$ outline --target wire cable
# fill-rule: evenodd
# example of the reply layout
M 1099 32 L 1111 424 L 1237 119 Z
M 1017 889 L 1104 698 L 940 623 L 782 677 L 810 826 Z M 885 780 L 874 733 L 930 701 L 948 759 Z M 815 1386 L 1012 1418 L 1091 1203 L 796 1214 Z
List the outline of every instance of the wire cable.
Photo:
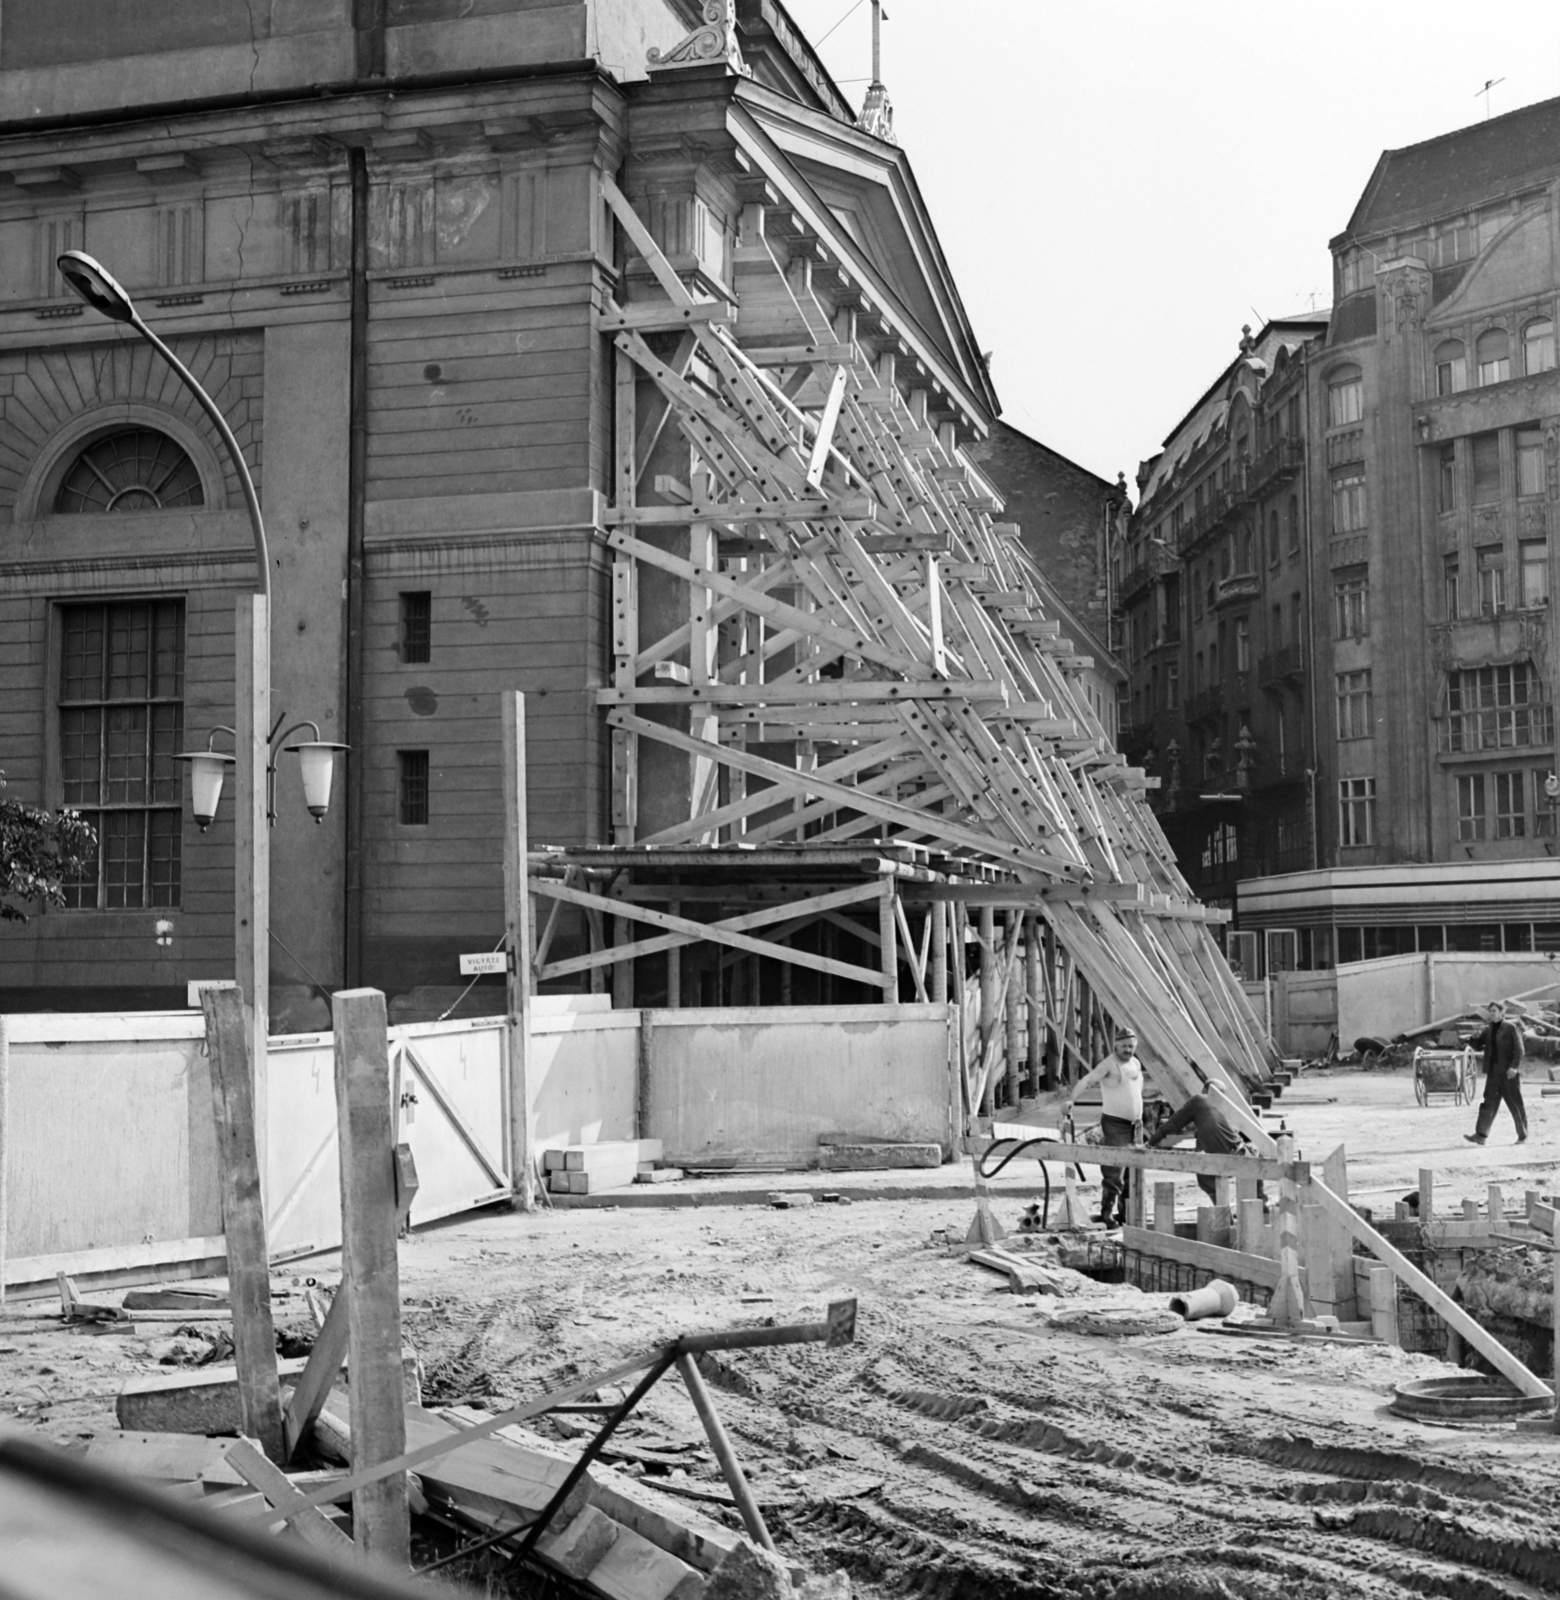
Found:
M 855 0 L 854 4 L 816 41 L 814 47 L 815 51 L 863 4 L 865 0 Z

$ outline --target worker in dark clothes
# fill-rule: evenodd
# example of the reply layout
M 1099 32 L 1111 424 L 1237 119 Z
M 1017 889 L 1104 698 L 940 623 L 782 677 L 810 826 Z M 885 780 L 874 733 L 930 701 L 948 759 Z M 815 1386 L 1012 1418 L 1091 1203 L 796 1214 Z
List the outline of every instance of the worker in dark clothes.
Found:
M 1202 1153 L 1241 1153 L 1248 1147 L 1245 1137 L 1230 1121 L 1223 1108 L 1210 1092 L 1201 1092 L 1188 1099 L 1158 1130 L 1150 1145 L 1155 1148 L 1174 1141 L 1187 1130 L 1193 1131 L 1195 1148 Z M 1199 1174 L 1196 1181 L 1211 1200 L 1217 1201 L 1216 1179 L 1212 1175 Z M 1259 1181 L 1257 1192 L 1261 1197 L 1262 1187 Z
M 1484 1144 L 1503 1100 L 1510 1111 L 1516 1130 L 1516 1144 L 1524 1143 L 1528 1135 L 1528 1123 L 1521 1088 L 1521 1070 L 1524 1048 L 1520 1030 L 1506 1018 L 1504 1003 L 1492 1000 L 1485 1008 L 1486 1027 L 1483 1038 L 1483 1053 L 1485 1080 L 1483 1096 L 1477 1116 L 1475 1133 L 1463 1136 L 1471 1143 Z

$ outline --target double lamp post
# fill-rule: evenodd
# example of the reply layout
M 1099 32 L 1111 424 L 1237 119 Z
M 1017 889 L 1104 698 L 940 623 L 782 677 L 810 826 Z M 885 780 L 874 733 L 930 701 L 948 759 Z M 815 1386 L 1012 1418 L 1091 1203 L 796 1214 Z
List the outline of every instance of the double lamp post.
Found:
M 191 764 L 194 817 L 203 832 L 214 818 L 227 766 L 236 766 L 235 875 L 235 979 L 242 994 L 247 1040 L 257 1096 L 257 1127 L 263 1131 L 269 973 L 270 899 L 269 827 L 275 816 L 272 801 L 276 750 L 281 740 L 307 726 L 315 738 L 284 747 L 299 755 L 306 802 L 318 824 L 328 807 L 335 753 L 349 747 L 321 739 L 315 723 L 299 722 L 279 735 L 270 722 L 270 559 L 261 509 L 252 478 L 235 436 L 214 400 L 143 319 L 123 287 L 94 258 L 74 249 L 58 256 L 57 267 L 73 291 L 96 311 L 131 328 L 146 340 L 188 389 L 221 438 L 242 487 L 253 536 L 256 569 L 254 590 L 237 596 L 235 620 L 235 727 L 214 729 L 205 750 L 186 751 L 175 758 Z M 218 730 L 233 735 L 234 755 L 214 751 L 211 741 Z

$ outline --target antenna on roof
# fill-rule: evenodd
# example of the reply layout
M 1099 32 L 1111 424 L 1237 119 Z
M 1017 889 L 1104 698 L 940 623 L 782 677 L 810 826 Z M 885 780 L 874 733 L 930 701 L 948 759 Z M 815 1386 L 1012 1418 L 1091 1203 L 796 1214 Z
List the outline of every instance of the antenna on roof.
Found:
M 1486 121 L 1490 116 L 1490 91 L 1501 82 L 1505 81 L 1503 77 L 1486 80 L 1480 91 L 1476 91 L 1475 98 L 1484 95 L 1486 103 Z

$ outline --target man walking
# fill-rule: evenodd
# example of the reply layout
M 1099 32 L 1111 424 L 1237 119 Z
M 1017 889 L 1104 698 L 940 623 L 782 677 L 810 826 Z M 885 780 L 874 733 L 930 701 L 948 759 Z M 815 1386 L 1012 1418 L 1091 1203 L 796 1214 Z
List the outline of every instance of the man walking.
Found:
M 1099 1124 L 1104 1146 L 1118 1148 L 1132 1147 L 1139 1134 L 1143 1111 L 1143 1070 L 1135 1054 L 1137 1036 L 1131 1028 L 1121 1027 L 1115 1031 L 1113 1053 L 1103 1059 L 1075 1085 L 1064 1106 L 1064 1115 L 1071 1116 L 1074 1101 L 1089 1087 L 1098 1082 L 1101 1090 L 1102 1116 Z M 1125 1223 L 1128 1169 L 1101 1165 L 1102 1197 L 1099 1221 L 1108 1226 Z
M 1483 1044 L 1485 1084 L 1474 1133 L 1463 1135 L 1467 1141 L 1481 1145 L 1485 1142 L 1503 1100 L 1509 1110 L 1516 1128 L 1516 1143 L 1523 1144 L 1528 1137 L 1528 1123 L 1521 1088 L 1521 1072 L 1524 1050 L 1520 1029 L 1505 1018 L 1505 1007 L 1501 1001 L 1490 1001 L 1484 1009 L 1487 1024 Z

